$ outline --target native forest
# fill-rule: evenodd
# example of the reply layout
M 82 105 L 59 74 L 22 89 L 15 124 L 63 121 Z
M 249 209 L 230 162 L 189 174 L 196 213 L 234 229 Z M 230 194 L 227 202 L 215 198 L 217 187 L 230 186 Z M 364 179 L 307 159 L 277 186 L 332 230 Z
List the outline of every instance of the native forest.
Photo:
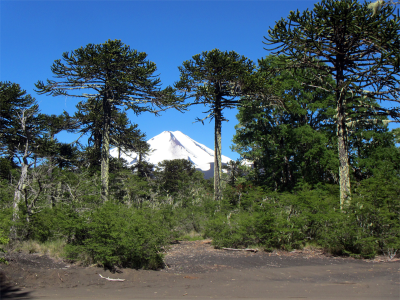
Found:
M 263 41 L 266 55 L 255 62 L 233 51 L 208 50 L 195 55 L 178 67 L 180 75 L 172 86 L 162 87 L 162 79 L 156 74 L 156 63 L 147 59 L 147 54 L 131 48 L 120 40 L 109 40 L 101 44 L 89 44 L 77 49 L 68 49 L 51 65 L 52 79 L 38 78 L 34 91 L 58 101 L 72 96 L 79 99 L 75 114 L 47 115 L 41 113 L 38 102 L 16 82 L 0 82 L 0 262 L 7 263 L 2 253 L 19 247 L 33 253 L 37 247 L 46 248 L 60 256 L 89 265 L 96 264 L 105 268 L 126 267 L 156 269 L 163 266 L 163 250 L 175 240 L 211 239 L 214 247 L 248 248 L 255 247 L 264 251 L 301 249 L 315 246 L 335 255 L 371 258 L 381 254 L 393 258 L 400 249 L 400 128 L 394 124 L 400 121 L 400 16 L 394 1 L 363 3 L 353 0 L 321 0 L 312 10 L 292 11 L 266 30 Z M 168 109 L 184 112 L 199 104 L 208 108 L 207 114 L 197 116 L 200 123 L 207 119 L 214 121 L 215 153 L 214 177 L 208 180 L 187 160 L 171 160 L 153 166 L 144 159 L 151 151 L 139 124 L 132 123 L 126 112 L 145 113 L 150 117 Z M 221 139 L 225 108 L 237 110 L 237 124 L 232 147 L 242 159 L 221 164 Z M 123 158 L 110 156 L 110 150 L 116 147 L 122 152 L 133 151 L 139 154 L 138 162 L 130 167 Z M 76 134 L 77 140 L 72 143 L 59 142 L 56 135 L 63 131 Z

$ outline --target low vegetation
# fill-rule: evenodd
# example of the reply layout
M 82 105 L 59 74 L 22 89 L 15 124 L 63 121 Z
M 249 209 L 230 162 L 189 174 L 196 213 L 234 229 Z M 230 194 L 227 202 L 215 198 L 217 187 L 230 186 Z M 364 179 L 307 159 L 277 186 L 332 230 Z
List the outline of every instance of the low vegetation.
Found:
M 52 67 L 56 79 L 35 84 L 39 94 L 68 95 L 68 89 L 95 88 L 97 93 L 83 93 L 74 117 L 65 112 L 60 116 L 40 114 L 39 104 L 16 83 L 0 82 L 0 255 L 0 262 L 5 262 L 3 254 L 6 249 L 63 257 L 89 265 L 95 264 L 110 269 L 121 267 L 158 269 L 163 266 L 163 253 L 170 243 L 178 239 L 193 240 L 211 237 L 214 247 L 258 247 L 267 251 L 300 249 L 304 247 L 321 247 L 334 254 L 368 258 L 381 254 L 393 258 L 400 248 L 400 128 L 390 130 L 388 123 L 400 120 L 399 108 L 380 107 L 381 102 L 399 103 L 399 45 L 400 23 L 393 3 L 386 3 L 372 13 L 370 7 L 355 0 L 323 0 L 310 12 L 290 12 L 287 22 L 283 19 L 270 31 L 268 40 L 281 50 L 258 61 L 258 66 L 234 52 L 211 51 L 196 55 L 180 67 L 181 77 L 175 86 L 160 90 L 160 80 L 152 75 L 156 68 L 154 63 L 146 60 L 146 53 L 131 49 L 118 40 L 84 47 L 64 54 Z M 209 105 L 209 117 L 216 120 L 216 179 L 209 181 L 187 160 L 164 161 L 155 167 L 144 160 L 151 150 L 137 124 L 131 124 L 123 107 L 137 113 L 148 111 L 155 113 L 173 107 L 182 110 L 199 103 Z M 222 112 L 222 108 L 238 108 L 238 121 L 233 148 L 253 166 L 248 168 L 240 161 L 228 163 L 226 175 L 219 171 Z M 56 137 L 62 130 L 88 136 L 87 142 L 61 143 Z M 130 168 L 120 155 L 125 151 L 135 151 L 140 159 Z M 110 146 L 119 148 L 118 158 L 109 157 Z M 338 20 L 349 20 L 346 29 Z M 192 98 L 193 103 L 181 103 Z
M 77 199 L 71 196 L 72 183 L 66 179 L 80 175 L 70 171 L 63 171 L 58 175 L 64 180 L 57 188 L 60 195 L 52 206 L 48 205 L 49 194 L 44 192 L 37 204 L 37 211 L 27 220 L 24 205 L 20 206 L 18 223 L 16 229 L 19 239 L 11 246 L 16 251 L 46 254 L 55 257 L 63 257 L 89 265 L 95 264 L 107 268 L 124 267 L 157 269 L 163 266 L 163 253 L 170 243 L 178 239 L 185 240 L 212 239 L 213 246 L 238 248 L 257 247 L 270 251 L 277 249 L 290 251 L 312 245 L 323 248 L 333 254 L 369 258 L 382 254 L 393 258 L 400 247 L 399 197 L 400 193 L 400 181 L 394 167 L 387 165 L 386 169 L 378 171 L 370 178 L 354 183 L 351 206 L 344 211 L 340 209 L 338 200 L 339 192 L 337 185 L 325 183 L 313 186 L 299 182 L 293 190 L 284 192 L 274 191 L 268 186 L 256 185 L 247 179 L 252 178 L 252 171 L 242 166 L 242 177 L 238 177 L 235 183 L 225 173 L 222 201 L 214 202 L 212 182 L 202 179 L 202 174 L 195 171 L 188 174 L 179 171 L 176 184 L 181 187 L 170 191 L 167 187 L 176 187 L 171 182 L 172 176 L 154 174 L 154 178 L 144 179 L 123 168 L 113 174 L 112 199 L 104 203 L 95 202 L 96 195 Z M 10 231 L 11 210 L 5 209 L 0 224 L 4 232 Z M 129 191 L 135 188 L 134 184 L 147 188 L 141 197 L 132 198 Z M 85 180 L 99 184 L 92 189 L 100 193 L 100 181 L 91 181 L 85 174 Z M 75 186 L 75 193 L 80 194 L 79 187 Z M 82 189 L 86 189 L 86 185 L 79 181 Z M 8 242 L 3 233 L 2 243 Z M 10 200 L 1 202 L 6 207 Z

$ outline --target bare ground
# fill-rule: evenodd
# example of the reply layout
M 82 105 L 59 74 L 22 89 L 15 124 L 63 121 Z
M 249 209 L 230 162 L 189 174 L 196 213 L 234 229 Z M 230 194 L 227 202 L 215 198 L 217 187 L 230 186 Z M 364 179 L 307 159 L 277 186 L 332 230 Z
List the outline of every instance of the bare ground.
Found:
M 9 265 L 0 264 L 0 299 L 117 299 L 153 299 L 158 298 L 177 299 L 237 299 L 241 298 L 256 299 L 400 299 L 400 262 L 398 258 L 388 261 L 383 257 L 373 260 L 362 260 L 329 256 L 318 250 L 310 250 L 274 253 L 218 250 L 213 248 L 208 240 L 191 242 L 182 242 L 172 245 L 165 255 L 166 268 L 158 271 L 121 269 L 114 273 L 95 267 L 84 267 L 51 259 L 45 255 L 14 253 L 7 257 Z M 123 281 L 110 281 L 99 276 L 115 279 L 126 279 Z

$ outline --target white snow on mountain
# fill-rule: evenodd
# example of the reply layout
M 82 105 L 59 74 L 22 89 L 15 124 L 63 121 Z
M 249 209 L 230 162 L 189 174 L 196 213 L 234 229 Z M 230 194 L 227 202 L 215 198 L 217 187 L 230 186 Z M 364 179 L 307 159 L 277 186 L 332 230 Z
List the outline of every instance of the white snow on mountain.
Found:
M 213 177 L 214 155 L 214 151 L 204 145 L 197 142 L 186 135 L 179 131 L 163 131 L 162 133 L 148 140 L 148 142 L 152 151 L 148 156 L 144 158 L 148 162 L 156 165 L 164 160 L 182 159 L 186 159 L 192 162 L 195 166 L 195 168 L 201 170 L 205 175 L 205 179 Z M 134 165 L 138 159 L 138 154 L 134 152 L 123 153 L 121 150 L 121 158 L 124 158 L 128 163 L 128 165 Z M 118 148 L 114 148 L 109 153 L 114 157 L 118 157 Z M 222 163 L 224 164 L 228 163 L 231 159 L 223 155 L 222 156 Z

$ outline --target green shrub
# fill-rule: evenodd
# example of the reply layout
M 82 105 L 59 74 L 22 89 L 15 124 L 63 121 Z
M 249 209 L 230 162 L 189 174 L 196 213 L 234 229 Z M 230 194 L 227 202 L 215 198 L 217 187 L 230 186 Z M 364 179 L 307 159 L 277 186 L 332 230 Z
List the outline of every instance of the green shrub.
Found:
M 28 231 L 27 237 L 32 240 L 35 240 L 41 243 L 45 242 L 59 236 L 60 234 L 60 228 L 59 224 L 60 210 L 56 208 L 43 208 L 40 212 L 35 214 L 31 216 L 29 224 L 26 224 Z
M 194 232 L 199 234 L 203 234 L 209 220 L 210 216 L 214 213 L 217 208 L 218 204 L 213 198 L 212 196 L 208 196 L 198 195 L 194 200 L 192 196 L 187 196 L 186 200 L 184 200 L 186 204 L 181 206 L 175 206 L 167 205 L 166 208 L 170 210 L 171 215 L 171 226 L 178 237 L 183 236 L 191 232 Z
M 331 225 L 331 232 L 326 241 L 326 246 L 333 252 L 339 254 L 347 254 L 360 257 L 371 258 L 380 253 L 393 257 L 400 248 L 400 181 L 393 177 L 389 180 L 385 180 L 385 176 L 378 175 L 365 180 L 357 184 L 352 196 L 352 205 Z
M 251 245 L 262 245 L 266 250 L 275 248 L 289 250 L 302 247 L 309 242 L 317 242 L 324 239 L 324 234 L 329 231 L 330 220 L 335 213 L 335 203 L 337 202 L 336 191 L 332 191 L 330 186 L 319 186 L 315 188 L 305 185 L 298 187 L 294 193 L 288 193 L 264 192 L 259 188 L 248 186 L 240 191 L 240 199 L 237 190 L 232 194 L 232 188 L 227 192 L 223 211 L 208 224 L 206 234 L 213 239 L 214 246 L 223 247 L 247 247 Z M 230 198 L 229 195 L 233 195 L 235 199 Z
M 15 191 L 13 187 L 13 186 L 10 185 L 8 180 L 3 180 L 5 179 L 0 178 L 0 208 L 3 208 L 12 207 L 14 193 Z
M 7 232 L 9 232 L 11 227 L 12 219 L 12 207 L 8 207 L 6 208 L 0 209 L 0 231 Z
M 255 230 L 255 219 L 252 214 L 245 212 L 240 213 L 230 214 L 227 216 L 223 214 L 219 214 L 213 219 L 208 222 L 205 232 L 205 236 L 212 238 L 212 243 L 216 248 L 229 247 L 240 248 L 258 244 L 257 232 Z
M 1 229 L 0 232 L 0 245 L 7 245 L 9 241 L 9 240 L 5 234 Z M 4 259 L 5 258 L 0 256 L 0 263 L 5 263 L 5 264 L 9 263 Z M 6 252 L 3 247 L 0 246 L 0 254 L 2 253 L 6 253 Z
M 77 259 L 83 255 L 87 255 L 93 262 L 101 265 L 106 268 L 112 269 L 116 266 L 138 268 L 146 268 L 155 269 L 161 267 L 163 263 L 162 249 L 168 242 L 170 238 L 170 232 L 167 225 L 168 221 L 161 211 L 152 211 L 145 209 L 138 210 L 133 208 L 128 208 L 124 205 L 107 202 L 96 210 L 84 214 L 74 223 L 69 222 L 66 228 L 69 244 L 65 247 L 70 258 Z

